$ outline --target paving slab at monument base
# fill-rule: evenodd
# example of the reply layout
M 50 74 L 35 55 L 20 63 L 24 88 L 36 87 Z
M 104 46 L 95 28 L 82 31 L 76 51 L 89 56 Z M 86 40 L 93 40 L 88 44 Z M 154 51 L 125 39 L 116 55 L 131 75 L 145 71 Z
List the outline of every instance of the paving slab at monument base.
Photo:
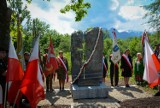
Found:
M 71 90 L 72 98 L 75 99 L 81 99 L 96 98 L 104 98 L 108 96 L 108 92 L 107 89 L 108 87 L 103 83 L 102 83 L 98 86 L 82 86 L 84 87 L 80 86 L 79 86 L 75 84 L 71 85 Z
M 121 107 L 120 103 L 125 101 L 128 100 L 136 99 L 141 98 L 146 98 L 154 96 L 152 95 L 154 94 L 150 94 L 144 91 L 143 90 L 143 89 L 138 87 L 138 86 L 133 85 L 129 85 L 131 86 L 130 88 L 126 88 L 125 86 L 114 87 L 106 86 L 108 87 L 107 90 L 108 94 L 107 98 L 102 98 L 84 99 L 73 99 L 71 93 L 70 89 L 68 88 L 63 91 L 58 90 L 60 89 L 55 89 L 55 91 L 53 92 L 47 92 L 46 94 L 46 98 L 45 100 L 41 100 L 38 104 L 38 108 L 116 108 Z M 158 106 L 155 108 L 159 108 Z M 146 105 L 148 105 L 147 104 L 143 104 Z M 138 108 L 137 105 L 136 107 Z M 145 107 L 148 108 L 150 107 Z M 144 103 L 144 101 L 142 102 Z M 151 106 L 150 108 L 152 108 Z

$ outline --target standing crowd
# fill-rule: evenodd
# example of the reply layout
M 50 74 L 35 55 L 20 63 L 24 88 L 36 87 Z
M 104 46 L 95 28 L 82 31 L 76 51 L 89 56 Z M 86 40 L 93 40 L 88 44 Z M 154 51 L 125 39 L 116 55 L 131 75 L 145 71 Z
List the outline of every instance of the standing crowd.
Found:
M 63 55 L 63 51 L 59 51 L 59 53 L 58 57 L 55 57 L 58 65 L 58 67 L 55 71 L 50 74 L 46 76 L 46 92 L 51 92 L 55 90 L 52 87 L 52 83 L 55 73 L 57 73 L 57 78 L 59 81 L 59 88 L 61 92 L 62 90 L 63 92 L 64 88 L 65 81 L 68 76 L 67 77 L 68 65 L 68 61 Z M 7 55 L 8 51 L 4 49 L 0 48 L 0 103 L 3 103 L 1 104 L 0 104 L 0 108 L 3 108 L 3 104 L 5 99 L 6 86 L 6 84 L 8 88 L 8 85 L 6 83 L 6 78 L 7 68 L 8 60 Z M 46 47 L 45 52 L 43 55 L 43 60 L 42 62 L 40 58 L 39 61 L 41 65 L 42 69 L 42 73 L 45 72 L 45 68 L 47 58 L 49 57 L 48 52 L 48 47 L 47 49 Z M 22 95 L 19 103 L 20 103 L 19 107 L 25 108 L 29 108 L 30 106 L 29 102 L 26 96 Z M 30 55 L 29 51 L 24 53 L 24 58 L 25 66 L 27 67 L 29 61 Z M 10 106 L 13 106 L 13 103 L 10 103 Z M 25 75 L 26 68 L 24 69 L 24 73 Z M 42 75 L 44 76 L 45 73 Z
M 132 57 L 131 57 L 129 48 L 128 50 L 127 48 L 122 55 L 121 58 L 121 59 L 118 63 L 114 64 L 111 59 L 112 57 L 112 53 L 109 57 L 109 59 L 110 67 L 109 67 L 107 58 L 108 57 L 103 54 L 103 82 L 105 82 L 105 78 L 109 73 L 110 77 L 111 86 L 117 86 L 118 88 L 119 78 L 119 66 L 121 70 L 121 76 L 124 77 L 124 83 L 125 87 L 130 87 L 129 82 L 130 77 L 134 74 L 137 85 L 141 85 L 144 83 L 143 78 L 144 67 L 143 58 L 141 53 L 137 53 L 136 58 L 134 62 L 134 67 L 133 64 Z M 68 74 L 67 76 L 68 68 L 68 63 L 67 59 L 63 56 L 63 51 L 59 51 L 59 54 L 57 58 L 56 58 L 58 65 L 58 69 L 56 69 L 53 73 L 46 76 L 46 92 L 50 92 L 54 91 L 53 87 L 51 86 L 53 85 L 52 82 L 54 78 L 55 80 L 55 73 L 57 73 L 57 78 L 59 81 L 59 90 L 62 91 L 64 90 L 65 80 L 67 80 Z M 3 92 L 3 98 L 2 98 L 4 101 L 5 87 L 6 81 L 7 63 L 7 51 L 3 49 L 0 49 L 0 90 L 4 91 Z M 47 58 L 48 58 L 48 50 L 46 47 L 44 55 L 43 56 L 42 66 L 42 70 L 45 70 L 45 66 Z M 160 45 L 157 45 L 156 49 L 155 50 L 155 54 L 160 61 Z M 25 52 L 24 55 L 24 57 L 26 65 L 27 66 L 29 60 L 30 54 L 29 52 Z M 160 94 L 160 90 L 159 92 L 154 96 L 159 96 Z M 25 96 L 21 96 L 24 97 L 22 98 L 27 100 Z

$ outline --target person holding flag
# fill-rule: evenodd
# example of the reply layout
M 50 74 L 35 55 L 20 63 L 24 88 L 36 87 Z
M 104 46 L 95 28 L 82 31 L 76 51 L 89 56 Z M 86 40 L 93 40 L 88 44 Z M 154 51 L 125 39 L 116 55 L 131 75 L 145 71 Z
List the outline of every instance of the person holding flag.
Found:
M 59 87 L 60 90 L 64 90 L 65 79 L 68 83 L 69 78 L 68 75 L 68 63 L 67 59 L 63 56 L 63 51 L 59 51 L 59 55 L 57 59 L 58 63 L 58 69 L 56 71 L 58 76 L 59 82 L 60 89 Z
M 115 80 L 115 86 L 118 86 L 119 76 L 118 67 L 119 69 L 118 64 L 119 60 L 120 62 L 121 57 L 120 50 L 117 43 L 117 38 L 115 29 L 114 28 L 112 34 L 113 32 L 113 41 L 112 54 L 110 56 L 110 64 L 111 62 L 110 69 L 110 74 L 111 86 L 113 86 L 113 76 Z
M 118 86 L 119 78 L 119 67 L 117 62 L 115 65 L 111 59 L 113 55 L 112 53 L 109 58 L 110 64 L 110 76 L 111 86 Z M 114 79 L 114 83 L 113 85 L 113 81 Z
M 51 36 L 50 39 L 50 43 L 48 48 L 46 50 L 45 48 L 45 53 L 43 57 L 44 69 L 44 73 L 46 77 L 46 82 L 47 90 L 45 91 L 53 91 L 52 84 L 53 74 L 55 74 L 55 70 L 58 69 L 58 65 L 56 57 L 54 53 L 54 47 L 53 46 Z
M 47 92 L 51 91 L 49 90 L 53 88 L 51 87 L 50 89 L 50 85 L 52 82 L 53 75 L 52 77 L 53 73 L 52 75 L 47 75 L 46 78 L 46 92 Z M 48 48 L 45 48 L 44 51 L 45 53 L 43 55 L 43 66 L 44 68 L 43 69 L 45 74 L 45 68 L 46 62 L 48 55 Z
M 129 84 L 129 79 L 132 75 L 133 71 L 132 59 L 130 55 L 130 50 L 128 49 L 127 48 L 122 56 L 121 61 L 121 63 L 122 75 L 124 78 L 124 82 L 126 87 L 130 87 Z

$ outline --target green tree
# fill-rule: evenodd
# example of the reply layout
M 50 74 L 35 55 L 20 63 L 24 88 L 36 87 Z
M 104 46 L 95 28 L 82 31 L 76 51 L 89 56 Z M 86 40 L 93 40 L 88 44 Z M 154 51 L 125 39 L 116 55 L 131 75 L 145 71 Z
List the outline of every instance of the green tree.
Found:
M 59 47 L 59 49 L 64 51 L 65 52 L 70 52 L 71 42 L 71 36 L 67 34 L 66 33 L 63 37 L 62 35 L 61 41 Z
M 71 10 L 75 12 L 76 16 L 75 17 L 75 21 L 81 21 L 81 19 L 87 15 L 87 8 L 88 10 L 91 6 L 90 3 L 86 2 L 88 3 L 84 3 L 84 0 L 71 0 L 70 4 L 66 5 L 64 8 L 60 10 L 62 12 L 60 13 L 65 13 Z
M 50 30 L 49 29 L 50 26 L 44 22 L 39 20 L 37 17 L 36 19 L 32 19 L 29 21 L 28 21 L 26 25 L 23 29 L 25 35 L 24 38 L 24 50 L 27 51 L 32 47 L 33 47 L 35 40 L 39 35 L 40 37 L 40 42 L 41 42 L 43 43 L 39 45 L 44 46 L 41 48 L 45 48 L 49 46 L 45 46 L 48 45 L 50 33 L 49 35 L 50 31 L 49 33 Z M 43 40 L 44 41 L 41 41 L 42 37 L 44 37 Z
M 157 32 L 157 38 L 159 36 L 160 30 L 160 0 L 155 0 L 154 2 L 149 5 L 143 7 L 147 10 L 148 10 L 148 12 L 145 16 L 145 19 L 147 17 L 148 18 L 149 16 L 149 19 L 147 23 L 149 23 L 150 27 L 156 30 Z
M 111 38 L 107 38 L 105 39 L 104 40 L 104 51 L 103 51 L 108 57 L 112 52 L 112 46 L 113 42 Z
M 0 47 L 6 49 L 8 49 L 9 43 L 10 29 L 11 15 L 13 11 L 12 10 L 10 7 L 6 7 L 9 6 L 6 4 L 10 3 L 13 3 L 13 7 L 14 5 L 15 0 L 1 0 L 0 7 Z M 84 3 L 84 0 L 71 0 L 71 3 L 65 6 L 61 11 L 63 13 L 67 12 L 71 10 L 74 12 L 75 12 L 76 16 L 75 19 L 76 21 L 80 21 L 86 14 L 87 16 L 87 9 L 90 8 L 90 4 L 88 3 Z M 32 0 L 25 0 L 29 3 L 31 3 Z M 51 0 L 47 0 L 45 1 L 49 1 Z

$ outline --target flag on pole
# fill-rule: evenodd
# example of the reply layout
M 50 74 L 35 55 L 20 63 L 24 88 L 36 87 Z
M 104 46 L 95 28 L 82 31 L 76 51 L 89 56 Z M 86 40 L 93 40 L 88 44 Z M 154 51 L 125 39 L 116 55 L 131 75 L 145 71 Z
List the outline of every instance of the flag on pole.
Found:
M 8 91 L 8 97 L 7 99 L 9 103 L 14 103 L 15 99 L 21 84 L 22 78 L 23 80 L 24 73 L 22 69 L 22 67 L 20 61 L 18 59 L 17 55 L 15 51 L 15 49 L 12 43 L 12 39 L 10 39 L 9 51 L 8 62 L 8 67 L 6 77 L 6 82 L 9 83 L 9 82 L 11 83 L 9 88 Z M 17 103 L 18 103 L 21 96 L 21 95 L 20 93 L 16 102 Z
M 31 108 L 36 108 L 37 105 L 39 101 L 45 98 L 44 92 L 44 88 L 43 84 L 42 75 L 40 71 L 39 60 L 39 38 L 38 38 L 35 43 L 32 54 L 31 55 L 29 62 L 27 66 L 27 69 L 23 80 L 20 89 L 21 87 L 21 92 L 26 96 L 30 103 Z
M 114 29 L 112 33 L 113 33 L 113 42 L 112 55 L 111 60 L 112 60 L 115 65 L 121 58 L 120 50 L 117 43 L 117 39 L 115 29 Z
M 58 69 L 58 65 L 54 52 L 54 47 L 53 46 L 51 36 L 50 38 L 50 42 L 48 50 L 48 55 L 46 61 L 45 70 L 44 74 L 45 72 L 45 76 L 47 76 L 52 73 L 54 72 L 54 70 Z
M 153 52 L 148 42 L 148 39 L 144 37 L 144 50 L 145 54 L 144 52 L 145 56 L 144 55 L 145 62 L 145 66 L 143 78 L 146 82 L 147 81 L 150 87 L 154 87 L 154 86 L 158 85 L 158 81 L 159 75 L 158 77 L 158 72 L 160 72 L 160 63 L 157 58 L 155 54 Z
M 12 40 L 10 39 L 9 51 L 8 62 L 8 67 L 7 71 L 6 80 L 7 82 L 12 81 L 19 81 L 23 79 L 24 74 L 20 61 L 18 59 L 17 55 L 15 51 L 15 49 L 12 43 Z
M 0 108 L 2 108 L 3 102 L 3 93 L 1 85 L 0 86 Z

